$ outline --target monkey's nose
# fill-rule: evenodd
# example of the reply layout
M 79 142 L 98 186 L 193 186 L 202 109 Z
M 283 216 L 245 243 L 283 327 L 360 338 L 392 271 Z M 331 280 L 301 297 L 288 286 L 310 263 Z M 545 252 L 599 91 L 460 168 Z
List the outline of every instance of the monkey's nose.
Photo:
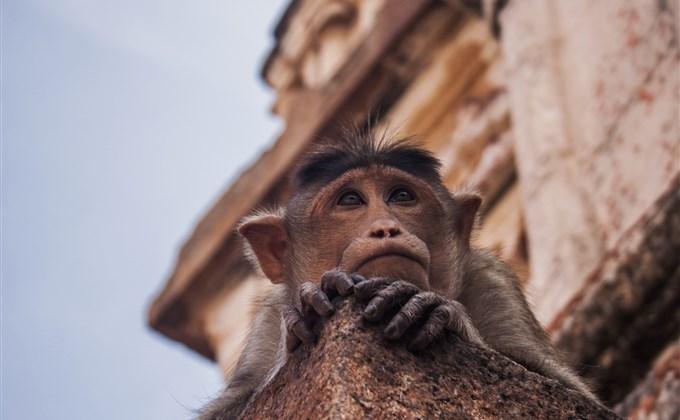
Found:
M 387 238 L 399 236 L 402 232 L 402 231 L 399 225 L 396 221 L 388 219 L 382 219 L 374 222 L 371 226 L 369 230 L 369 237 L 374 238 Z

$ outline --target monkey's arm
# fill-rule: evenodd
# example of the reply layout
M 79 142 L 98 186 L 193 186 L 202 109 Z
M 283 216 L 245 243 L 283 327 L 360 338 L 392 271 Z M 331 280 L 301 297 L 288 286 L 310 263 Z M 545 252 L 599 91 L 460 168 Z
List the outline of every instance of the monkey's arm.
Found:
M 255 317 L 246 338 L 244 348 L 220 396 L 203 408 L 199 414 L 198 420 L 223 420 L 237 418 L 245 407 L 251 397 L 258 389 L 266 384 L 267 380 L 285 360 L 285 353 L 281 341 L 281 311 L 288 299 L 287 291 L 281 287 L 271 291 L 256 303 Z
M 458 298 L 465 307 L 475 326 L 486 343 L 494 349 L 531 370 L 558 381 L 571 388 L 579 391 L 594 400 L 598 400 L 583 382 L 560 360 L 547 335 L 533 315 L 522 291 L 517 278 L 506 265 L 491 255 L 478 251 L 473 251 L 475 256 L 467 268 L 462 291 Z
M 310 282 L 304 283 L 294 292 L 290 286 L 279 286 L 271 291 L 256 303 L 255 315 L 243 350 L 232 372 L 225 388 L 219 397 L 206 406 L 199 415 L 199 420 L 219 420 L 237 418 L 254 394 L 264 387 L 286 360 L 287 351 L 293 351 L 301 342 L 311 343 L 316 340 L 314 325 L 333 313 L 334 308 L 330 301 L 336 295 L 346 296 L 351 293 L 354 283 L 349 275 L 333 270 L 324 274 L 320 286 Z

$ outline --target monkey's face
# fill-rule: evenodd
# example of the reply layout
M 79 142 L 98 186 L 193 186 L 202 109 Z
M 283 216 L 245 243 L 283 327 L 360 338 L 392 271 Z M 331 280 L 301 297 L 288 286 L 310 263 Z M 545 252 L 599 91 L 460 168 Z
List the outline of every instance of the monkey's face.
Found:
M 380 276 L 408 281 L 424 289 L 440 290 L 453 284 L 461 229 L 456 228 L 455 215 L 448 200 L 453 200 L 440 185 L 439 191 L 422 179 L 396 168 L 376 165 L 349 170 L 323 187 L 301 194 L 292 200 L 285 216 L 271 214 L 258 216 L 243 224 L 239 230 L 246 238 L 264 274 L 275 284 L 287 280 L 297 283 L 308 281 L 318 282 L 325 271 L 337 268 L 352 273 L 357 272 L 367 277 Z
M 444 255 L 439 250 L 443 245 L 446 234 L 445 212 L 443 207 L 427 183 L 403 171 L 394 168 L 373 166 L 349 171 L 319 190 L 312 199 L 304 217 L 295 220 L 303 220 L 302 226 L 290 230 L 292 243 L 308 244 L 304 257 L 297 260 L 308 266 L 306 270 L 309 280 L 319 279 L 322 273 L 336 267 L 351 273 L 357 272 L 365 276 L 381 276 L 407 280 L 426 289 L 430 287 L 430 274 L 443 262 L 436 260 Z

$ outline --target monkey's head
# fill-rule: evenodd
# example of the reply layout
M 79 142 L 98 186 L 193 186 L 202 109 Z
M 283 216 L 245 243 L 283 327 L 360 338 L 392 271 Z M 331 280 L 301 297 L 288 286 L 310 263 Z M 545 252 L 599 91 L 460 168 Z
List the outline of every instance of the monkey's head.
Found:
M 432 154 L 409 140 L 386 141 L 367 135 L 354 135 L 341 142 L 322 145 L 305 155 L 294 176 L 294 192 L 286 208 L 274 213 L 264 213 L 247 218 L 238 230 L 247 241 L 254 257 L 265 275 L 274 283 L 311 281 L 318 282 L 324 272 L 336 268 L 352 273 L 406 280 L 424 289 L 446 291 L 457 286 L 461 273 L 460 268 L 469 248 L 470 234 L 481 199 L 475 195 L 451 195 L 443 184 L 439 170 L 441 164 Z

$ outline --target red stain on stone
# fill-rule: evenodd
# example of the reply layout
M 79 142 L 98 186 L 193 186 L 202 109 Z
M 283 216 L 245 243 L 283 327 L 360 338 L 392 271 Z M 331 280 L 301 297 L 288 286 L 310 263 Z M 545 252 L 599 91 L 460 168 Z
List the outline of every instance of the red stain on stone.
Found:
M 621 194 L 623 197 L 627 197 L 630 196 L 632 191 L 628 185 L 623 185 L 621 188 Z
M 639 90 L 639 98 L 643 101 L 648 104 L 650 104 L 653 102 L 654 98 L 653 94 L 647 90 L 643 88 Z

